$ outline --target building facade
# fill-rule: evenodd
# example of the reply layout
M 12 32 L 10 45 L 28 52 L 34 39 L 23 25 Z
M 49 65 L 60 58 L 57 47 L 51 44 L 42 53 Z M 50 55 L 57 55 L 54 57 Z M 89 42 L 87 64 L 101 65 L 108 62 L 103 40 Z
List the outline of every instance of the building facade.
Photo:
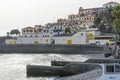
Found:
M 115 7 L 113 6 L 120 4 L 117 2 L 112 1 L 110 2 L 109 2 L 103 5 L 103 8 L 110 8 Z

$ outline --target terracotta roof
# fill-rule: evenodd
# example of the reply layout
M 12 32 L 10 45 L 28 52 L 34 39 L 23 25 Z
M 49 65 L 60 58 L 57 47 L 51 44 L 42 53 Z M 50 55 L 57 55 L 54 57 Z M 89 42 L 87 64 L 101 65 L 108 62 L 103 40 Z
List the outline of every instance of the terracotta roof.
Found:
M 59 18 L 61 19 L 57 19 L 57 21 L 67 21 L 67 19 L 65 19 Z
M 82 9 L 82 11 L 90 10 L 94 10 L 103 9 L 102 7 L 97 7 L 99 8 L 92 8 Z
M 117 2 L 112 1 L 110 2 L 109 2 L 103 5 L 115 4 L 120 4 Z
M 69 14 L 71 15 L 67 15 L 70 16 L 78 16 L 75 14 Z
M 30 26 L 26 27 L 21 29 L 36 29 Z

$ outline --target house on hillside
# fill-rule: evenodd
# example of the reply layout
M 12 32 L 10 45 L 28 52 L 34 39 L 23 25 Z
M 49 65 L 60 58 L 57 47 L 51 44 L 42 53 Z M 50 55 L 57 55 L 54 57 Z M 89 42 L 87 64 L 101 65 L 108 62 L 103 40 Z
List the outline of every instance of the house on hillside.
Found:
M 116 5 L 120 4 L 120 3 L 112 1 L 110 2 L 109 2 L 103 5 L 103 8 L 111 8 L 115 6 Z

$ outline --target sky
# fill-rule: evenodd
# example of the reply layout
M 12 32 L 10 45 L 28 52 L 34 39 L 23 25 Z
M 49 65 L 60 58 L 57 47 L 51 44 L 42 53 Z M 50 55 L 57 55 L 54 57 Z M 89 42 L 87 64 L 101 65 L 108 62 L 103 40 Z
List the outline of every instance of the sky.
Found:
M 20 29 L 29 26 L 40 25 L 38 24 L 45 25 L 47 23 L 49 23 L 56 22 L 58 18 L 67 18 L 68 15 L 73 14 L 77 14 L 79 9 L 79 7 L 87 8 L 102 7 L 102 5 L 106 3 L 111 1 L 111 0 L 4 0 L 0 0 L 0 36 L 5 36 L 7 32 L 9 32 L 13 29 L 17 29 L 22 30 Z M 113 0 L 112 1 L 119 2 L 120 2 L 120 0 Z

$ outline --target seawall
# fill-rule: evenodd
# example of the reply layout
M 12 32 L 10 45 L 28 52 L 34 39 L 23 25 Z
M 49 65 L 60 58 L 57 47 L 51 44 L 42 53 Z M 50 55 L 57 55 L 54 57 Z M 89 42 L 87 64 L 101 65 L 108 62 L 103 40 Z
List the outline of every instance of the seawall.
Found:
M 97 54 L 95 53 L 99 54 L 103 54 L 105 53 L 104 46 L 96 45 L 36 45 L 28 44 L 30 45 L 25 44 L 27 45 L 23 44 L 17 45 L 12 45 L 0 44 L 0 53 L 27 53 L 25 54 L 30 53 L 28 54 L 33 53 L 59 53 L 63 54 L 61 53 L 66 54 L 95 54 L 93 53 Z

